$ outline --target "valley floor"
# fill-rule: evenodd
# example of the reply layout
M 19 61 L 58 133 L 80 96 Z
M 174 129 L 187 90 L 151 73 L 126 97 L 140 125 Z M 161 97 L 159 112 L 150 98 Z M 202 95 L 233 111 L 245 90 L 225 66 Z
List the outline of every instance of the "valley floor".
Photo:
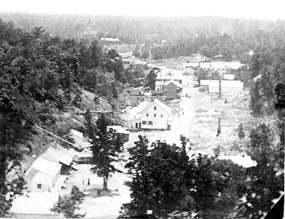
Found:
M 127 158 L 127 149 L 134 146 L 134 142 L 138 140 L 138 135 L 144 135 L 152 142 L 158 140 L 166 141 L 168 143 L 173 143 L 180 144 L 180 135 L 185 135 L 193 144 L 192 148 L 189 154 L 194 153 L 200 153 L 213 155 L 213 149 L 219 145 L 221 148 L 221 155 L 224 156 L 241 154 L 243 149 L 242 144 L 238 137 L 237 129 L 239 124 L 243 123 L 245 129 L 246 135 L 254 120 L 250 114 L 248 96 L 247 92 L 234 97 L 224 96 L 220 98 L 215 94 L 200 93 L 198 89 L 193 87 L 193 76 L 185 76 L 182 98 L 177 101 L 181 110 L 175 114 L 171 130 L 161 131 L 147 131 L 131 132 L 129 141 L 125 143 L 124 148 L 123 158 Z M 16 212 L 27 211 L 30 209 L 38 209 L 36 213 L 48 213 L 53 204 L 56 196 L 69 193 L 74 184 L 87 194 L 86 198 L 83 202 L 81 212 L 86 214 L 85 218 L 116 218 L 119 214 L 121 204 L 130 202 L 130 191 L 126 183 L 131 181 L 131 177 L 124 168 L 124 162 L 120 162 L 118 167 L 125 173 L 115 173 L 109 180 L 109 186 L 110 192 L 101 192 L 99 196 L 98 190 L 102 189 L 103 179 L 90 172 L 90 165 L 78 165 L 78 171 L 74 171 L 69 177 L 66 182 L 66 188 L 59 193 L 57 192 L 46 194 L 30 194 L 29 197 L 21 197 L 15 201 L 12 211 Z M 218 118 L 221 117 L 221 134 L 217 137 Z

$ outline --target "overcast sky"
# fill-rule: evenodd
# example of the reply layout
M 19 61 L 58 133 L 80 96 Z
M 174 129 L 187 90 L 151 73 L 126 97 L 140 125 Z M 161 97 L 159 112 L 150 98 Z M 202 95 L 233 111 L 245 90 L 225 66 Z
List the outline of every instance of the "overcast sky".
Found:
M 0 11 L 11 12 L 47 13 L 64 14 L 83 14 L 106 15 L 118 15 L 141 16 L 215 16 L 241 18 L 246 18 L 269 19 L 273 20 L 280 19 L 285 20 L 285 0 L 0 0 Z

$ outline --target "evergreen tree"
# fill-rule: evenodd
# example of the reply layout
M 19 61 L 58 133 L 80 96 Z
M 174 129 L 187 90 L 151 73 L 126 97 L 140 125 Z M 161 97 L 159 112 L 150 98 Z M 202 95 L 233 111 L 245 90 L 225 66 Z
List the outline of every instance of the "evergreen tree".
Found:
M 134 177 L 131 188 L 132 193 L 131 196 L 133 199 L 130 203 L 123 206 L 126 214 L 131 216 L 135 215 L 146 214 L 148 210 L 152 210 L 154 215 L 161 216 L 166 216 L 175 210 L 183 198 L 184 187 L 185 189 L 184 182 L 180 179 L 185 175 L 181 168 L 183 162 L 180 149 L 176 146 L 169 145 L 163 142 L 158 141 L 158 142 L 152 144 L 152 149 L 148 150 L 148 140 L 144 137 L 139 136 L 139 141 L 135 143 L 136 147 L 129 149 L 130 155 L 130 162 L 125 166 L 129 168 L 135 169 Z
M 91 140 L 93 157 L 92 158 L 92 166 L 91 170 L 95 173 L 100 177 L 103 177 L 103 189 L 108 191 L 108 180 L 112 173 L 120 170 L 116 168 L 115 162 L 120 161 L 118 156 L 121 151 L 122 153 L 122 147 L 124 142 L 122 140 L 116 133 L 115 129 L 108 129 L 107 126 L 111 125 L 111 121 L 103 114 L 101 114 L 96 122 L 96 126 L 92 124 L 90 113 L 87 112 L 85 116 L 88 136 Z
M 273 102 L 274 100 L 274 88 L 272 75 L 266 70 L 264 70 L 266 71 L 262 74 L 260 82 L 260 89 L 262 97 L 262 100 L 264 108 L 268 114 L 272 114 L 274 111 L 273 112 L 274 106 Z
M 251 107 L 253 111 L 254 114 L 260 114 L 262 111 L 262 97 L 260 91 L 261 87 L 260 89 L 260 82 L 258 79 L 252 86 L 250 96 L 251 94 Z
M 67 218 L 81 218 L 85 216 L 85 214 L 78 213 L 78 212 L 81 208 L 80 205 L 84 200 L 85 196 L 83 192 L 80 191 L 78 187 L 74 186 L 73 185 L 71 192 L 69 196 L 64 196 L 62 197 L 60 196 L 58 201 L 51 210 L 52 211 L 57 213 L 61 213 Z
M 135 147 L 129 149 L 130 156 L 130 160 L 125 167 L 133 169 L 133 175 L 134 177 L 131 186 L 131 192 L 132 202 L 122 205 L 122 215 L 127 216 L 145 215 L 148 210 L 152 210 L 153 214 L 158 217 L 166 217 L 175 212 L 181 212 L 185 211 L 190 214 L 194 212 L 198 213 L 202 218 L 214 218 L 216 219 L 228 216 L 233 212 L 241 196 L 240 187 L 244 182 L 245 178 L 245 172 L 243 168 L 229 161 L 215 159 L 215 158 L 199 155 L 194 158 L 189 159 L 186 150 L 186 144 L 188 141 L 185 136 L 181 136 L 181 140 L 182 148 L 162 142 L 158 141 L 149 146 L 148 140 L 144 137 L 139 136 L 139 141 L 135 142 Z
M 156 72 L 160 69 L 156 68 L 153 68 L 148 74 L 146 78 L 146 80 L 145 87 L 149 87 L 150 89 L 155 90 L 155 82 L 157 75 L 157 73 Z

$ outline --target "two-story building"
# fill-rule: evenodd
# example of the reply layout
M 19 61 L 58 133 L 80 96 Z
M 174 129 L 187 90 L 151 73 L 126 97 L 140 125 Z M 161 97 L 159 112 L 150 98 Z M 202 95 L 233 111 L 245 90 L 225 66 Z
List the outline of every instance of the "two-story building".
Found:
M 127 127 L 131 129 L 158 129 L 169 130 L 171 129 L 172 119 L 172 113 L 170 108 L 163 103 L 157 99 L 154 100 L 149 102 L 144 102 L 137 106 L 124 113 L 121 118 L 125 121 L 126 128 Z

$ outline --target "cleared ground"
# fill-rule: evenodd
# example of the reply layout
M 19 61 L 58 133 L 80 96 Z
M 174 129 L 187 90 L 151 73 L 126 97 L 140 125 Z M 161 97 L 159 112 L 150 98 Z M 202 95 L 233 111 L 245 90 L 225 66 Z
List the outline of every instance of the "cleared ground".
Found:
M 249 103 L 249 96 L 247 91 L 237 96 L 227 96 L 223 93 L 222 98 L 218 98 L 218 94 L 199 93 L 198 89 L 192 86 L 193 81 L 192 76 L 185 76 L 185 81 L 189 81 L 184 85 L 182 98 L 179 102 L 180 112 L 175 115 L 173 120 L 172 129 L 168 131 L 144 131 L 133 133 L 131 133 L 131 142 L 137 140 L 137 135 L 144 135 L 148 137 L 150 141 L 163 140 L 169 143 L 174 143 L 179 144 L 179 138 L 181 134 L 186 136 L 194 144 L 192 148 L 193 151 L 200 151 L 207 154 L 212 155 L 214 148 L 220 145 L 224 154 L 233 153 L 232 147 L 234 143 L 240 144 L 240 141 L 238 137 L 238 126 L 242 122 L 247 135 L 255 120 L 250 114 Z M 218 120 L 219 116 L 221 119 L 221 134 L 217 137 Z
M 138 135 L 145 135 L 152 142 L 158 140 L 164 140 L 168 143 L 173 143 L 180 144 L 180 134 L 184 135 L 189 138 L 193 144 L 192 149 L 189 153 L 201 153 L 213 155 L 213 149 L 220 145 L 222 155 L 238 154 L 242 153 L 242 145 L 246 140 L 240 141 L 238 137 L 238 133 L 237 129 L 240 123 L 242 123 L 247 137 L 250 129 L 257 120 L 250 115 L 249 102 L 249 94 L 246 92 L 238 96 L 226 96 L 223 94 L 219 99 L 217 94 L 200 93 L 197 88 L 193 87 L 193 76 L 185 76 L 184 81 L 183 96 L 181 100 L 175 101 L 168 104 L 176 109 L 171 130 L 161 131 L 149 131 L 131 132 L 129 142 L 125 143 L 125 150 L 122 157 L 126 159 L 128 155 L 127 149 L 134 146 L 134 142 L 138 140 Z M 62 194 L 68 194 L 74 184 L 87 194 L 86 198 L 82 205 L 81 213 L 86 213 L 86 218 L 110 219 L 115 218 L 119 215 L 120 208 L 123 203 L 130 202 L 130 191 L 126 183 L 131 181 L 131 177 L 127 174 L 123 173 L 115 173 L 109 180 L 109 186 L 110 192 L 102 192 L 98 195 L 98 190 L 102 189 L 103 179 L 90 172 L 90 165 L 78 165 L 78 171 L 74 171 L 66 182 L 66 189 L 62 190 Z M 37 204 L 41 204 L 45 197 L 52 201 L 54 197 L 48 194 L 35 194 L 39 201 L 34 203 L 35 209 Z M 217 137 L 218 118 L 221 117 L 221 134 Z M 47 201 L 44 210 L 46 213 L 53 204 Z M 117 166 L 126 173 L 123 161 Z M 175 60 L 181 63 L 184 60 Z M 174 61 L 170 61 L 174 66 Z M 23 201 L 18 203 L 20 206 Z
M 179 145 L 180 133 L 189 138 L 193 144 L 192 149 L 189 153 L 200 153 L 213 155 L 213 149 L 219 145 L 221 146 L 221 153 L 223 157 L 225 155 L 242 154 L 242 143 L 239 139 L 237 129 L 239 124 L 243 123 L 245 131 L 248 136 L 248 131 L 254 122 L 254 118 L 250 115 L 248 94 L 246 92 L 237 97 L 222 96 L 221 100 L 216 94 L 199 93 L 198 88 L 193 88 L 192 84 L 192 76 L 186 76 L 185 80 L 188 81 L 184 87 L 183 96 L 181 100 L 171 104 L 182 109 L 175 114 L 171 130 L 161 131 L 149 131 L 131 132 L 129 142 L 125 143 L 124 159 L 128 157 L 127 148 L 134 146 L 134 142 L 138 140 L 138 135 L 144 135 L 152 142 L 158 140 L 164 140 L 169 143 L 175 143 Z M 78 172 L 71 176 L 68 183 L 70 187 L 74 184 L 79 185 L 81 189 L 89 193 L 82 206 L 82 212 L 87 212 L 86 217 L 95 218 L 117 218 L 121 205 L 130 201 L 130 192 L 125 183 L 131 181 L 130 175 L 120 173 L 114 174 L 109 181 L 109 187 L 112 193 L 98 196 L 97 189 L 102 189 L 102 179 L 90 173 L 88 166 L 81 166 Z M 217 138 L 218 117 L 221 117 L 221 133 Z M 118 164 L 123 171 L 123 162 Z M 89 177 L 90 179 L 90 185 L 86 185 Z M 191 96 L 191 98 L 185 97 L 186 93 Z M 234 148 L 235 143 L 239 146 Z
M 79 187 L 81 191 L 85 191 L 86 197 L 82 205 L 81 213 L 86 213 L 85 218 L 96 218 L 101 219 L 116 218 L 119 214 L 120 209 L 123 203 L 126 203 L 130 201 L 130 194 L 129 187 L 124 184 L 132 180 L 129 175 L 124 173 L 116 173 L 110 178 L 108 182 L 108 186 L 109 192 L 102 191 L 103 179 L 95 174 L 91 173 L 90 169 L 91 165 L 78 165 L 78 171 L 75 171 L 66 182 L 67 187 L 64 192 L 69 193 L 73 185 L 75 185 Z M 120 169 L 123 169 L 122 163 L 117 165 L 119 165 Z M 88 185 L 88 178 L 90 182 L 90 185 Z M 100 195 L 98 194 L 98 190 L 100 190 Z

